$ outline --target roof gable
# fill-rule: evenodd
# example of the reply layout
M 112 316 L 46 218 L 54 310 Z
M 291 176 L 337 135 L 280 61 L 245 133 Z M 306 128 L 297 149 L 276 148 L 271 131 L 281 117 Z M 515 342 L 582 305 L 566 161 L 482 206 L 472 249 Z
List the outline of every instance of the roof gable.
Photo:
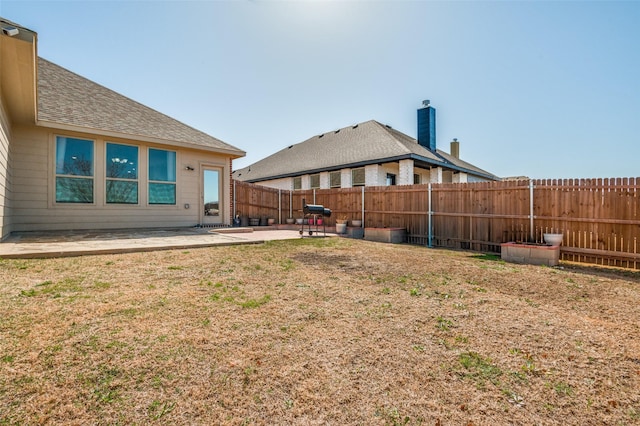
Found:
M 244 151 L 130 99 L 92 81 L 80 76 L 44 59 L 38 58 L 38 123 L 87 131 L 96 133 L 118 135 L 139 140 L 148 140 L 169 145 L 186 146 L 225 153 L 237 158 L 245 155 Z

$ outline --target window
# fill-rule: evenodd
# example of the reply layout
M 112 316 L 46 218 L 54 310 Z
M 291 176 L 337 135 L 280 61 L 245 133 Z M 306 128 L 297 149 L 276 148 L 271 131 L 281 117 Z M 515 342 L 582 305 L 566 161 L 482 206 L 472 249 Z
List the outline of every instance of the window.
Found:
M 220 172 L 219 170 L 212 170 L 206 169 L 203 174 L 204 202 L 204 216 L 213 216 L 220 217 L 220 200 L 219 196 L 220 190 L 220 182 L 219 178 Z
M 330 172 L 330 187 L 333 188 L 340 188 L 341 186 L 341 173 L 340 171 L 336 171 L 334 172 Z
M 94 199 L 94 142 L 90 140 L 72 138 L 57 136 L 56 141 L 56 185 L 55 189 L 56 193 L 55 198 L 57 203 L 93 203 Z
M 386 184 L 387 186 L 391 186 L 396 185 L 396 175 L 394 174 L 387 173 L 386 178 Z
M 414 174 L 413 177 L 413 183 L 416 184 L 420 184 L 421 182 L 421 176 L 418 174 Z
M 302 189 L 302 181 L 301 177 L 294 177 L 293 180 L 293 189 L 296 190 Z
M 133 204 L 138 204 L 138 147 L 111 143 L 106 143 L 106 203 Z
M 172 151 L 167 151 L 149 148 L 149 204 L 155 204 L 176 205 L 176 152 Z
M 314 189 L 315 188 L 320 188 L 320 175 L 318 174 L 313 174 L 315 175 L 310 175 L 310 188 Z
M 365 184 L 365 169 L 363 168 L 356 168 L 358 169 L 353 169 L 351 170 L 352 178 L 352 186 L 364 186 Z

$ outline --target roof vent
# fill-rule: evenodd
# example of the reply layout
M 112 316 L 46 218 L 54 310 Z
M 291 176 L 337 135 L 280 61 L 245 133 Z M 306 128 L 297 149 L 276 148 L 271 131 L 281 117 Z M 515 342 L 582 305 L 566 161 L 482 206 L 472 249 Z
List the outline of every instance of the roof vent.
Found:
M 320 138 L 321 138 L 325 135 L 323 134 L 322 134 L 317 137 Z
M 294 146 L 292 145 L 291 145 L 287 148 L 290 149 Z
M 358 126 L 358 124 L 357 124 L 353 126 L 352 129 L 356 129 Z
M 336 134 L 340 132 L 340 129 L 337 130 L 333 133 L 337 133 Z
M 430 106 L 430 100 L 423 100 L 422 103 L 423 106 L 426 107 Z

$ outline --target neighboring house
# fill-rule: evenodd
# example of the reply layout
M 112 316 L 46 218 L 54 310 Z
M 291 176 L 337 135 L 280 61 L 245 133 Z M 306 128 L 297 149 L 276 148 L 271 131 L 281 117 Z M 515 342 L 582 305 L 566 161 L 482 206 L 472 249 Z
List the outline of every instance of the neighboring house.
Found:
M 459 143 L 455 138 L 451 143 L 451 154 L 436 148 L 435 137 L 435 110 L 426 100 L 418 111 L 418 140 L 373 120 L 315 136 L 305 141 L 288 147 L 251 165 L 233 172 L 234 179 L 281 189 L 340 188 L 363 186 L 407 185 L 426 183 L 491 181 L 499 178 L 459 158 Z
M 0 238 L 5 238 L 12 232 L 23 231 L 179 227 L 214 224 L 229 224 L 231 219 L 232 160 L 246 155 L 243 151 L 47 61 L 37 56 L 37 33 L 0 18 L 0 176 Z

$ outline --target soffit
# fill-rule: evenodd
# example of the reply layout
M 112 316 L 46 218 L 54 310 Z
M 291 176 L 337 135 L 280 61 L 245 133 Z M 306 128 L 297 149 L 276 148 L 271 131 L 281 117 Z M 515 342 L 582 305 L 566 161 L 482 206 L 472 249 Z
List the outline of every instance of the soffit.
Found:
M 11 121 L 18 123 L 35 123 L 36 97 L 36 60 L 36 43 L 0 34 L 0 90 Z M 34 41 L 36 35 L 32 32 Z

